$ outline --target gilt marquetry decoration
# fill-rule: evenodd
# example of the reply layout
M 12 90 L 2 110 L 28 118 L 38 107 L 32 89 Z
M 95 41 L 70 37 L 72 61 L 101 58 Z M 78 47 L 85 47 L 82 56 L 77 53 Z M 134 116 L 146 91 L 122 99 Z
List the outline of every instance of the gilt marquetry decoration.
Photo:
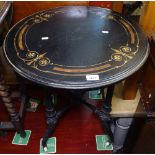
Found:
M 138 65 L 137 58 L 141 60 L 146 58 L 144 50 L 147 50 L 148 46 L 144 40 L 146 39 L 144 35 L 136 24 L 124 18 L 119 14 L 110 10 L 96 7 L 66 7 L 62 7 L 43 11 L 32 15 L 24 19 L 13 27 L 10 31 L 10 33 L 7 37 L 4 46 L 7 58 L 9 54 L 8 51 L 12 51 L 14 54 L 10 61 L 17 65 L 13 65 L 17 71 L 28 78 L 37 78 L 38 83 L 45 81 L 59 88 L 59 82 L 68 85 L 68 82 L 74 85 L 80 85 L 81 88 L 85 82 L 93 85 L 92 81 L 87 81 L 86 76 L 90 74 L 94 74 L 100 77 L 99 83 L 106 84 L 112 80 L 116 82 L 135 71 L 132 67 L 135 67 L 131 65 L 131 70 L 127 69 L 130 64 Z M 6 45 L 11 41 L 10 47 Z M 36 77 L 36 73 L 40 75 Z M 19 65 L 19 68 L 16 67 Z

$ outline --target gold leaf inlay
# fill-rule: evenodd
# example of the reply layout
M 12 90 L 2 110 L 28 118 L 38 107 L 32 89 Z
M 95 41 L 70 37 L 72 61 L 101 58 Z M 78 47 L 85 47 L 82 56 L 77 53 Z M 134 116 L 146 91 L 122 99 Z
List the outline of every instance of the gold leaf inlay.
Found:
M 131 37 L 131 44 L 134 44 L 135 42 L 135 35 L 133 31 L 129 25 L 127 23 L 120 19 L 121 22 L 123 23 L 130 33 Z
M 30 65 L 35 62 L 42 58 L 43 58 L 46 53 L 44 53 L 39 55 L 37 57 L 31 61 L 26 64 L 29 65 Z
M 53 70 L 58 71 L 72 73 L 76 73 L 81 72 L 79 73 L 83 72 L 87 72 L 96 71 L 110 67 L 111 67 L 111 64 L 105 64 L 105 65 L 97 67 L 92 68 L 80 69 L 70 69 L 66 68 L 54 67 Z
M 19 34 L 18 43 L 18 47 L 19 45 L 20 50 L 24 50 L 23 41 L 22 42 L 23 35 L 25 32 L 28 26 L 29 25 L 25 25 L 21 30 Z

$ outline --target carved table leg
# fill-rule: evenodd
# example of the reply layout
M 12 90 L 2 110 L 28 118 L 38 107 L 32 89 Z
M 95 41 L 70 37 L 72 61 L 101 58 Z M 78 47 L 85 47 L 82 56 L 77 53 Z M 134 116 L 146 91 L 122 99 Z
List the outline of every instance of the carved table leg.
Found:
M 100 108 L 98 108 L 94 111 L 101 121 L 102 125 L 105 130 L 105 133 L 109 135 L 110 139 L 110 141 L 106 142 L 106 145 L 110 145 L 110 143 L 112 143 L 114 138 L 113 135 L 112 131 L 111 130 L 111 125 L 112 121 L 110 115 L 111 109 L 111 105 L 114 88 L 114 85 L 112 85 L 108 87 L 107 90 L 105 101 L 102 108 L 98 109 Z
M 47 143 L 49 136 L 53 133 L 55 128 L 57 124 L 59 119 L 64 113 L 65 112 L 70 108 L 70 103 L 69 105 L 65 105 L 61 110 L 57 111 L 56 112 L 55 107 L 52 101 L 53 101 L 53 96 L 51 96 L 50 91 L 50 89 L 48 92 L 46 91 L 45 101 L 47 106 L 46 105 L 46 109 L 45 113 L 46 111 L 47 124 L 47 128 L 43 137 L 42 144 L 44 151 L 47 151 Z
M 56 111 L 53 106 L 50 107 L 49 105 L 47 108 L 46 106 L 46 110 L 47 124 L 48 126 L 45 133 L 43 137 L 42 144 L 43 147 L 46 152 L 47 150 L 47 141 L 51 133 L 52 134 L 53 133 L 57 123 L 58 119 L 58 117 Z
M 128 130 L 132 122 L 133 118 L 121 118 L 117 119 L 116 124 L 117 125 L 114 125 L 114 121 L 112 120 L 110 115 L 111 109 L 111 105 L 114 89 L 114 85 L 112 85 L 108 87 L 106 97 L 105 96 L 105 101 L 102 107 L 103 108 L 98 108 L 95 106 L 82 99 L 77 95 L 74 95 L 74 98 L 76 98 L 76 101 L 81 101 L 78 103 L 82 103 L 92 110 L 99 118 L 101 121 L 102 125 L 105 130 L 105 133 L 110 137 L 110 141 L 107 141 L 106 144 L 107 146 L 113 143 L 113 153 L 122 153 L 123 149 L 122 150 L 124 143 L 125 139 L 127 135 Z M 112 128 L 113 126 L 113 130 Z
M 105 133 L 110 137 L 110 141 L 106 143 L 108 144 L 106 145 L 110 145 L 111 142 L 112 144 L 114 137 L 113 139 L 113 134 L 111 130 L 111 121 L 112 123 L 110 116 L 110 114 L 109 113 L 104 111 L 104 109 L 97 109 L 94 111 L 95 113 L 99 118 L 101 122 L 104 129 L 105 129 Z
M 113 134 L 111 130 L 111 121 L 112 123 L 110 115 L 111 107 L 111 103 L 114 89 L 114 85 L 110 85 L 112 86 L 109 86 L 107 92 L 105 100 L 105 102 L 102 108 L 98 108 L 95 106 L 89 103 L 83 99 L 82 98 L 80 95 L 82 94 L 82 92 L 79 96 L 79 94 L 75 93 L 77 94 L 73 93 L 72 95 L 75 99 L 76 101 L 80 101 L 77 103 L 81 103 L 85 105 L 89 108 L 98 116 L 102 123 L 102 125 L 105 130 L 106 134 L 108 134 L 110 138 L 110 141 L 108 142 L 107 143 L 109 146 L 112 141 L 113 143 Z
M 21 134 L 19 135 L 24 138 L 26 135 L 25 131 L 22 128 L 21 121 L 20 123 L 20 118 L 18 114 L 15 109 L 14 103 L 12 101 L 8 87 L 6 86 L 3 78 L 1 74 L 0 81 L 0 95 L 5 106 L 6 107 L 9 114 L 11 118 L 11 120 L 17 132 Z

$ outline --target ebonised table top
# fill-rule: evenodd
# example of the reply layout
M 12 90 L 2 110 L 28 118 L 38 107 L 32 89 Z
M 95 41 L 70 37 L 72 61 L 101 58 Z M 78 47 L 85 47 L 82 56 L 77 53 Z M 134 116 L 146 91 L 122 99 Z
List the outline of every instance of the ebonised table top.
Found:
M 119 14 L 110 10 L 96 7 L 76 6 L 68 6 L 64 7 L 56 8 L 42 11 L 25 18 L 12 27 L 7 36 L 4 43 L 4 50 L 6 57 L 16 72 L 17 72 L 22 76 L 37 83 L 52 87 L 58 88 L 75 89 L 94 88 L 108 85 L 119 81 L 129 76 L 138 70 L 144 63 L 148 56 L 149 50 L 149 45 L 146 37 L 138 25 L 131 21 L 124 18 Z

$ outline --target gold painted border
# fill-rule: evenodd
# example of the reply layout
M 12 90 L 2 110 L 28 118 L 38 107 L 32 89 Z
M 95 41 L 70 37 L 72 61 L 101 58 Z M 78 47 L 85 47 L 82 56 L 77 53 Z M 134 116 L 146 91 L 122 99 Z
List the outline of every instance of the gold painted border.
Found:
M 73 74 L 75 75 L 59 73 L 61 74 L 59 75 L 75 76 L 79 76 L 77 75 L 83 76 L 83 74 L 79 74 L 80 73 L 90 72 L 94 71 L 98 71 L 109 67 L 113 65 L 111 64 L 107 64 L 100 66 L 97 65 L 106 63 L 104 62 L 101 63 L 92 65 L 90 66 L 97 66 L 93 68 L 88 68 L 89 67 L 87 66 L 82 66 L 83 67 L 87 67 L 87 68 L 75 68 L 69 69 L 71 68 L 62 68 L 65 67 L 74 67 L 72 66 L 65 66 L 57 64 L 49 63 L 54 66 L 55 65 L 62 66 L 64 67 L 53 67 L 53 70 L 61 72 L 72 73 L 77 73 L 78 71 L 78 74 Z M 37 24 L 43 21 L 48 21 L 48 18 L 42 17 L 42 15 L 49 14 L 50 12 L 50 10 L 46 12 L 44 12 L 41 14 L 37 14 L 35 19 L 34 17 L 29 20 L 29 21 L 33 22 L 29 25 L 23 26 L 26 24 L 24 23 L 21 27 L 21 31 L 20 31 L 16 34 L 16 37 L 19 36 L 18 39 L 19 44 L 19 49 L 23 51 L 25 50 L 23 44 L 23 38 L 25 34 L 27 34 L 28 27 L 31 27 L 31 25 Z M 46 53 L 40 54 L 39 53 L 35 51 L 35 52 L 39 54 L 37 56 L 35 59 L 29 60 L 26 57 L 25 59 L 18 57 L 22 60 L 28 64 L 26 65 L 28 65 L 42 72 L 57 74 L 59 74 L 51 71 L 40 70 L 36 64 L 39 59 L 45 58 Z M 130 23 L 130 26 L 125 22 L 127 20 L 123 19 L 120 15 L 121 19 L 120 20 L 123 25 L 122 26 L 126 28 L 129 32 L 131 36 L 131 43 L 134 44 L 135 42 L 135 36 L 133 31 L 131 27 L 132 26 Z M 128 62 L 130 60 L 133 58 L 133 55 L 125 54 L 119 49 L 111 49 L 118 54 L 118 53 L 124 57 L 125 57 L 125 61 L 123 64 L 123 65 L 117 66 L 114 67 L 110 69 L 111 70 L 122 66 Z M 138 40 L 137 48 L 138 49 L 134 52 L 131 53 L 135 55 L 138 50 L 139 45 L 139 41 Z M 112 55 L 111 58 L 111 59 L 107 61 L 106 62 L 107 62 L 118 61 L 113 59 L 112 60 Z M 26 51 L 29 52 L 30 52 L 26 43 L 25 41 L 26 48 L 27 47 Z M 107 69 L 108 70 L 105 70 L 97 73 L 101 73 L 102 73 L 110 70 Z M 63 13 L 64 13 L 64 11 L 58 11 L 56 12 Z M 139 39 L 136 31 L 135 30 L 137 38 Z M 53 11 L 51 17 L 53 17 L 53 14 L 54 16 Z M 98 72 L 96 72 L 92 73 L 94 74 Z M 111 18 L 111 19 L 115 19 L 116 18 Z M 17 46 L 16 49 L 18 52 Z M 36 22 L 36 18 L 38 19 Z M 28 22 L 27 20 L 26 25 Z M 13 40 L 16 41 L 16 40 L 17 39 Z M 78 66 L 78 67 L 82 67 L 80 66 Z M 19 35 L 17 35 L 18 34 L 19 32 Z M 18 53 L 17 56 L 19 55 Z M 114 15 L 112 16 L 114 17 Z M 14 45 L 16 45 L 15 43 Z M 103 19 L 103 16 L 102 17 Z

